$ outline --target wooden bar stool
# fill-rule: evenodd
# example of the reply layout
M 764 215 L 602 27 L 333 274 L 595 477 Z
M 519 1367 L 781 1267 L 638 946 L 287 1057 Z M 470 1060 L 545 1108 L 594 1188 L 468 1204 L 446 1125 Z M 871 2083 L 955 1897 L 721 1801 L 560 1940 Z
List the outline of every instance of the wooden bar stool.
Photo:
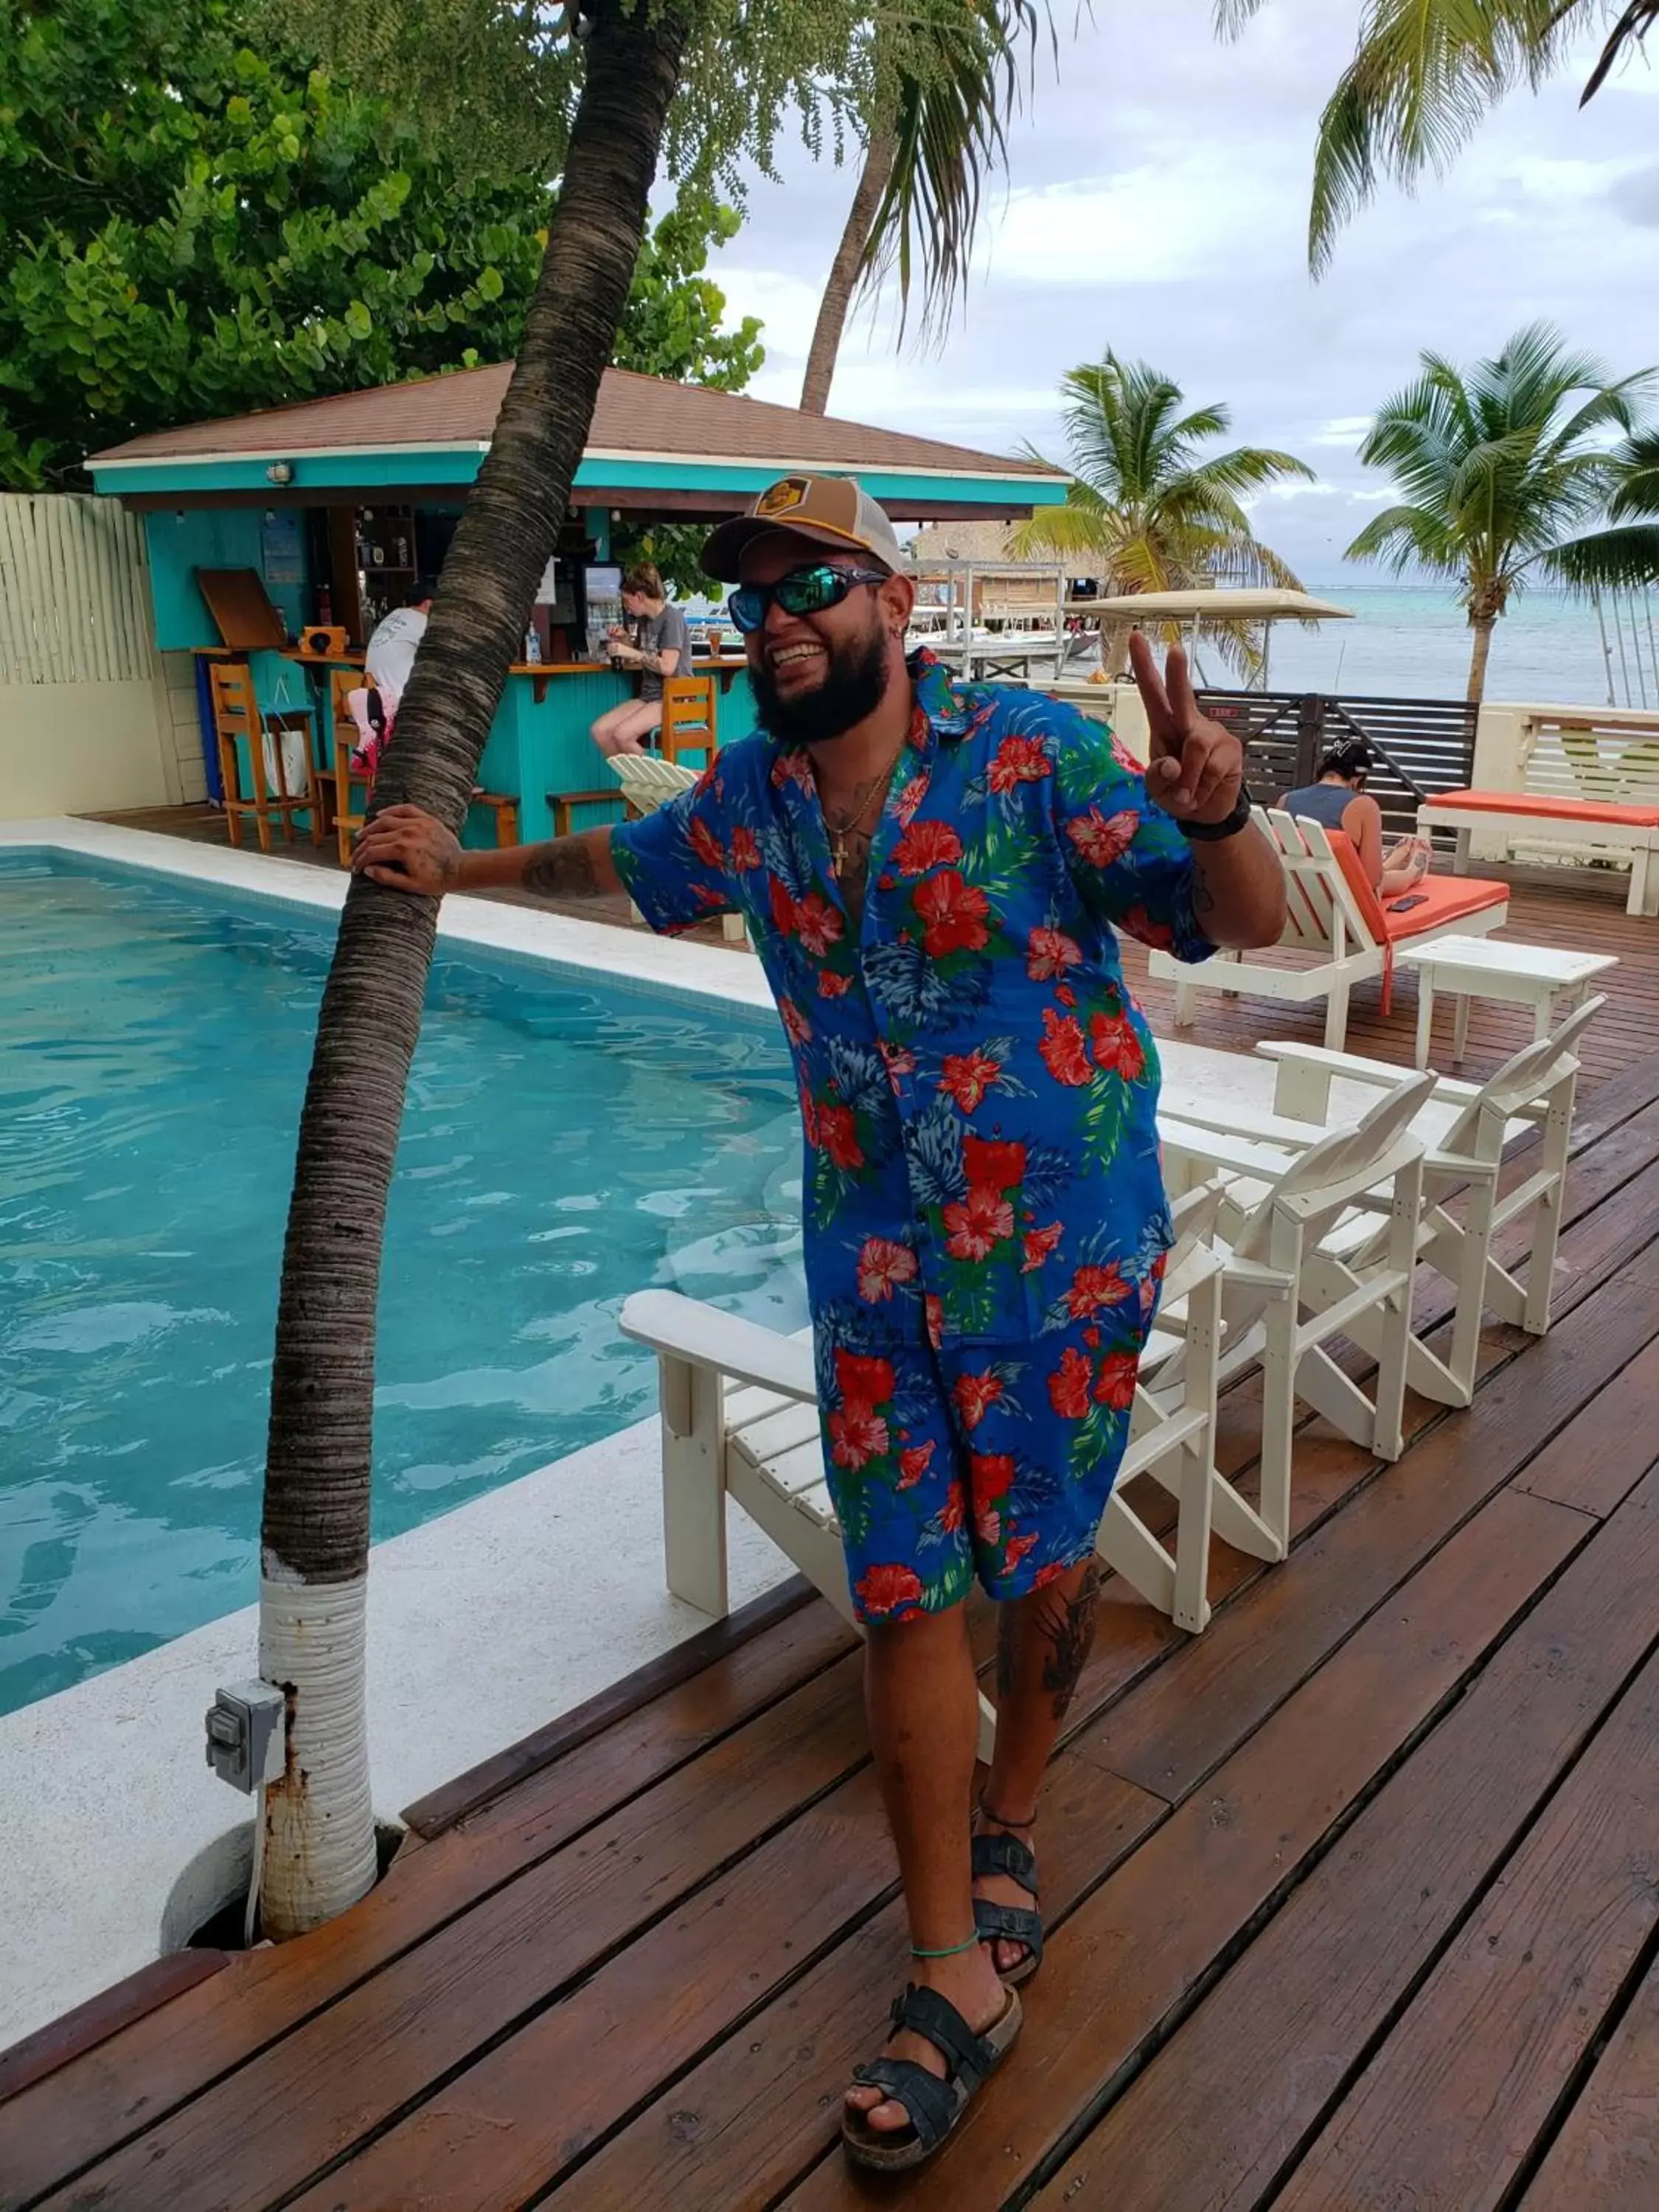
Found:
M 519 827 L 519 800 L 515 796 L 474 787 L 470 804 L 494 810 L 496 845 L 503 848 L 515 846 L 520 842 Z
M 271 824 L 276 822 L 285 842 L 294 842 L 294 815 L 308 813 L 312 844 L 322 844 L 321 805 L 310 759 L 310 715 L 299 710 L 262 715 L 256 697 L 251 668 L 245 661 L 215 661 L 208 665 L 224 807 L 230 843 L 240 848 L 240 821 L 244 815 L 253 817 L 262 852 L 271 851 Z M 290 789 L 283 741 L 286 730 L 298 726 L 307 732 L 307 774 L 304 790 Z M 252 796 L 244 798 L 240 760 L 246 746 Z M 266 738 L 275 787 L 266 773 Z
M 605 803 L 614 805 L 624 797 L 614 786 L 605 789 L 591 789 L 566 793 L 548 793 L 545 797 L 552 816 L 555 836 L 564 836 L 574 833 L 573 810 L 577 807 Z
M 346 702 L 349 694 L 362 684 L 361 674 L 353 668 L 332 668 L 329 672 L 330 713 L 327 746 L 330 764 L 314 767 L 313 773 L 323 830 L 335 833 L 340 866 L 349 866 L 353 836 L 365 821 L 370 787 L 366 774 L 351 766 L 351 756 L 361 733 Z
M 717 748 L 715 678 L 710 674 L 672 677 L 665 679 L 660 742 L 662 758 L 676 763 L 682 751 L 703 752 L 711 761 Z

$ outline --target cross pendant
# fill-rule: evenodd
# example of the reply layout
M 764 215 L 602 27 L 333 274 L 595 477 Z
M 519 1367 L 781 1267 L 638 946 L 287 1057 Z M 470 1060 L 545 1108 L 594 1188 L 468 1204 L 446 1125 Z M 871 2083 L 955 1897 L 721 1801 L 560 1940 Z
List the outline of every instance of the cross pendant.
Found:
M 846 841 L 844 832 L 837 835 L 832 855 L 832 864 L 835 873 L 838 876 L 843 872 L 847 856 Z

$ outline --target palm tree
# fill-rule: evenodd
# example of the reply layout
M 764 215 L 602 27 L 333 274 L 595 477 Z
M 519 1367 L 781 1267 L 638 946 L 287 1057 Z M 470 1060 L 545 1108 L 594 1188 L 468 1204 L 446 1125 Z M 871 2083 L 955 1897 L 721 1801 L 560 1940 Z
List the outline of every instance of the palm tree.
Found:
M 326 986 L 301 1125 L 279 1300 L 261 1540 L 260 1674 L 288 1693 L 286 1772 L 265 1791 L 261 1911 L 265 1933 L 280 1939 L 318 1923 L 363 1895 L 376 1874 L 363 1697 L 375 1307 L 387 1195 L 435 933 L 436 905 L 353 879 Z M 522 639 L 537 580 L 555 544 L 645 230 L 649 190 L 695 12 L 689 0 L 587 0 L 583 81 L 542 270 L 495 431 L 447 559 L 416 675 L 399 716 L 398 743 L 377 785 L 376 805 L 414 801 L 459 830 L 507 668 Z
M 1566 351 L 1559 333 L 1540 323 L 1514 335 L 1496 359 L 1479 362 L 1466 374 L 1438 355 L 1425 352 L 1419 378 L 1382 407 L 1359 452 L 1363 461 L 1390 471 L 1401 501 L 1377 514 L 1347 550 L 1349 559 L 1380 561 L 1397 573 L 1422 568 L 1457 581 L 1474 636 L 1467 697 L 1481 700 L 1494 629 L 1512 596 L 1540 578 L 1580 586 L 1614 580 L 1616 560 L 1601 534 L 1576 536 L 1604 514 L 1624 474 L 1639 499 L 1641 474 L 1610 448 L 1613 434 L 1637 432 L 1638 404 L 1652 385 L 1653 369 L 1612 383 L 1601 363 Z
M 401 95 L 405 108 L 483 148 L 502 137 L 538 146 L 563 174 L 541 271 L 491 445 L 446 562 L 415 678 L 400 708 L 398 745 L 377 782 L 375 805 L 412 802 L 459 829 L 500 695 L 560 526 L 645 232 L 648 191 L 665 141 L 683 169 L 730 161 L 747 148 L 764 161 L 787 107 L 855 103 L 867 88 L 850 58 L 867 21 L 856 0 L 800 0 L 786 10 L 733 0 L 568 0 L 552 9 L 502 10 L 491 0 L 269 0 L 368 86 Z M 327 981 L 301 1119 L 280 1290 L 262 1531 L 260 1674 L 286 1692 L 285 1771 L 264 1793 L 260 1904 L 264 1932 L 280 1940 L 332 1917 L 368 1890 L 375 1871 L 364 1693 L 375 1307 L 388 1189 L 436 929 L 431 904 L 353 880 Z M 909 204 L 915 235 L 952 242 L 962 203 L 933 200 L 924 185 Z M 912 8 L 951 8 L 961 0 L 908 0 Z
M 1659 0 L 1365 0 L 1356 53 L 1322 112 L 1317 144 L 1310 232 L 1310 262 L 1317 271 L 1328 265 L 1336 232 L 1371 196 L 1382 174 L 1409 185 L 1429 166 L 1442 167 L 1502 96 L 1523 84 L 1534 89 L 1560 67 L 1583 33 L 1599 22 L 1611 24 L 1604 48 L 1581 96 L 1581 106 L 1592 98 L 1617 64 L 1632 52 L 1659 19 Z M 1263 4 L 1263 0 L 1215 0 L 1218 27 L 1224 33 L 1237 33 Z
M 1249 447 L 1208 453 L 1203 447 L 1231 428 L 1231 410 L 1217 404 L 1184 411 L 1184 394 L 1174 380 L 1144 362 L 1125 362 L 1109 350 L 1099 362 L 1078 366 L 1062 381 L 1070 476 L 1065 505 L 1039 511 L 1010 533 L 1010 552 L 1017 558 L 1058 556 L 1104 574 L 1114 594 L 1254 584 L 1301 588 L 1288 564 L 1255 537 L 1243 499 L 1278 482 L 1314 479 L 1314 471 L 1288 453 Z M 1200 626 L 1232 662 L 1248 670 L 1256 665 L 1255 647 L 1243 624 L 1218 623 Z M 1102 629 L 1102 665 L 1115 675 L 1126 658 L 1130 624 Z
M 865 149 L 859 181 L 817 317 L 803 381 L 801 410 L 822 415 L 827 409 L 838 353 L 854 296 L 892 263 L 897 265 L 902 300 L 908 299 L 915 262 L 925 263 L 923 327 L 941 326 L 967 274 L 976 231 L 984 178 L 1006 161 L 1006 124 L 1017 92 L 1021 48 L 1036 41 L 1039 16 L 1034 0 L 886 0 L 870 23 Z

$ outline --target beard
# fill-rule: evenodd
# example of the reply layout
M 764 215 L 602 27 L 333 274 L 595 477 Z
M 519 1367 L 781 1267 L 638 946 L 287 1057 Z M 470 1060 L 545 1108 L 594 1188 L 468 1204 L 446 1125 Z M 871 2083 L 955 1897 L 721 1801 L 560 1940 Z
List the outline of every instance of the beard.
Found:
M 787 699 L 781 696 L 772 672 L 764 661 L 749 670 L 758 723 L 776 742 L 791 746 L 834 740 L 873 714 L 884 697 L 890 681 L 887 635 L 877 623 L 862 641 L 844 642 L 830 648 L 824 680 L 816 688 Z

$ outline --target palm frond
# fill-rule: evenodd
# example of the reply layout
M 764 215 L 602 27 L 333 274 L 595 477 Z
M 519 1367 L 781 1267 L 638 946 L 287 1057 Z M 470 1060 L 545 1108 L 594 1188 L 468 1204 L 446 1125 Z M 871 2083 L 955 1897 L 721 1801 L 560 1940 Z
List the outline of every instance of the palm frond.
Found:
M 1641 44 L 1659 17 L 1659 0 L 1631 0 L 1618 20 L 1581 95 L 1580 106 L 1589 104 L 1613 70 L 1634 45 Z
M 1621 590 L 1659 584 L 1659 524 L 1644 523 L 1597 532 L 1547 550 L 1539 557 L 1538 567 L 1556 583 L 1574 592 L 1587 593 L 1596 589 Z
M 1322 115 L 1316 147 L 1309 232 L 1309 263 L 1317 274 L 1328 266 L 1337 234 L 1388 176 L 1410 188 L 1426 169 L 1443 170 L 1492 106 L 1517 86 L 1538 87 L 1560 63 L 1577 30 L 1602 0 L 1367 0 L 1353 58 L 1339 80 Z M 1237 36 L 1260 9 L 1261 0 L 1216 0 L 1214 21 L 1221 36 Z M 1659 0 L 1636 0 L 1644 21 L 1659 12 Z
M 861 270 L 866 283 L 876 282 L 890 269 L 896 276 L 902 332 L 921 269 L 921 321 L 924 335 L 940 335 L 967 281 L 974 253 L 986 183 L 1006 166 L 1007 126 L 1047 24 L 1051 44 L 1058 39 L 1047 0 L 890 0 L 875 20 L 878 101 L 896 147 L 893 167 L 872 225 Z
M 1614 453 L 1615 487 L 1608 502 L 1608 519 L 1615 523 L 1639 517 L 1659 516 L 1659 430 L 1636 433 Z
M 1460 576 L 1464 573 L 1460 547 L 1440 516 L 1421 507 L 1400 504 L 1375 515 L 1346 550 L 1345 559 L 1375 562 L 1399 574 L 1418 564 L 1440 574 Z

